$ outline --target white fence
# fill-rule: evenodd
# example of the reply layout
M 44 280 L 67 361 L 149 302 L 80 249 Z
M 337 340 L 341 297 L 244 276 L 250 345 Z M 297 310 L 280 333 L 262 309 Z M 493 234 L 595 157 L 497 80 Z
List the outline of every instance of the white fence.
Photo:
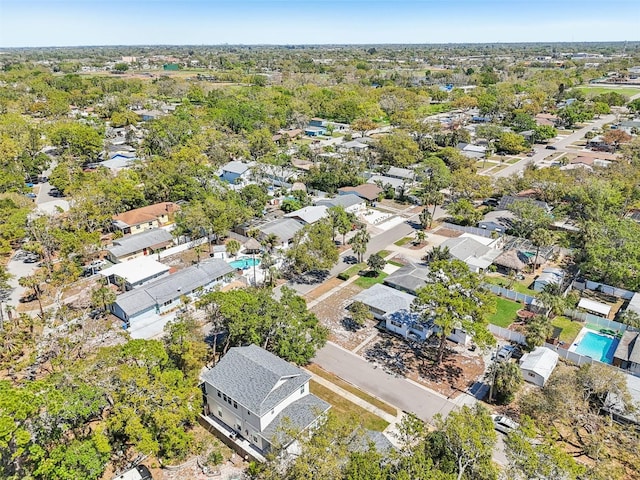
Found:
M 491 333 L 498 337 L 524 345 L 526 343 L 524 335 L 518 332 L 512 331 L 508 329 L 491 324 L 489 324 L 488 328 Z
M 618 322 L 612 321 L 602 317 L 585 312 L 574 310 L 565 310 L 564 315 L 568 316 L 575 320 L 596 325 L 600 327 L 613 330 L 617 330 L 623 332 L 627 330 L 627 325 Z
M 544 346 L 545 347 L 556 352 L 561 357 L 579 366 L 586 364 L 601 363 L 587 356 L 581 355 L 575 352 L 570 351 L 551 344 L 545 343 Z
M 447 222 L 443 222 L 441 227 L 445 228 L 463 232 L 472 234 L 488 238 L 494 238 L 491 232 L 484 229 L 479 228 L 475 227 L 463 226 L 452 224 Z
M 573 288 L 580 291 L 587 289 L 594 291 L 602 292 L 602 293 L 627 300 L 632 299 L 634 292 L 600 283 L 586 280 L 588 281 L 583 282 L 575 281 L 573 283 Z
M 536 299 L 534 297 L 511 290 L 505 288 L 494 284 L 485 283 L 484 286 L 491 291 L 496 294 L 515 301 L 521 302 L 527 305 L 531 304 Z
M 158 253 L 158 257 L 161 259 L 169 256 L 189 249 L 199 245 L 206 244 L 208 240 L 207 237 L 202 237 L 202 238 L 169 248 L 165 250 Z

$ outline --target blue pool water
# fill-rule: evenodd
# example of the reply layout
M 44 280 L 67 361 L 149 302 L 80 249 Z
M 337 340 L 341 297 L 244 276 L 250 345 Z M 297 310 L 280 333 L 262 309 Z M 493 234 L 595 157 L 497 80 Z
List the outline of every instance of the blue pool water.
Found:
M 592 332 L 587 332 L 584 336 L 575 350 L 576 353 L 587 356 L 604 363 L 611 364 L 613 360 L 613 356 L 619 342 L 619 339 L 608 336 L 602 335 Z
M 244 258 L 236 260 L 229 262 L 231 266 L 236 269 L 246 269 L 250 267 L 256 266 L 260 264 L 260 259 L 250 258 Z

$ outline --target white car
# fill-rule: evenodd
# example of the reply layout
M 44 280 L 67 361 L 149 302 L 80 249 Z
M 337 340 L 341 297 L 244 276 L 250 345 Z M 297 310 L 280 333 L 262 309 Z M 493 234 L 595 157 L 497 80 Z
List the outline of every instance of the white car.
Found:
M 498 431 L 507 434 L 519 427 L 519 424 L 510 418 L 503 415 L 491 415 L 494 424 L 494 428 Z
M 510 345 L 504 345 L 498 352 L 496 356 L 496 361 L 506 361 L 510 359 L 513 354 L 515 350 L 515 347 Z

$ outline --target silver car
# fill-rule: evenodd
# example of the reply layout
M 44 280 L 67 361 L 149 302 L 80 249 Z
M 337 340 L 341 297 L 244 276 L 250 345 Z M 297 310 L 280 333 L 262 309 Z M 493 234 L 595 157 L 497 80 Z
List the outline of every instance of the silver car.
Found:
M 494 428 L 498 431 L 507 434 L 519 427 L 519 424 L 510 418 L 503 415 L 491 415 L 494 424 Z

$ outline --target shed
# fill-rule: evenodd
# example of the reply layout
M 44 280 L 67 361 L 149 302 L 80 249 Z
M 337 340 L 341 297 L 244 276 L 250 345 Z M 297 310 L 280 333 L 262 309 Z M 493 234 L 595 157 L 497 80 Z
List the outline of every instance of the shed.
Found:
M 578 304 L 578 307 L 593 313 L 602 315 L 607 318 L 612 308 L 609 305 L 599 302 L 591 300 L 586 298 L 581 298 Z
M 535 385 L 542 387 L 544 386 L 558 363 L 559 355 L 555 352 L 545 347 L 536 347 L 533 351 L 523 356 L 520 361 L 520 366 L 524 380 Z

